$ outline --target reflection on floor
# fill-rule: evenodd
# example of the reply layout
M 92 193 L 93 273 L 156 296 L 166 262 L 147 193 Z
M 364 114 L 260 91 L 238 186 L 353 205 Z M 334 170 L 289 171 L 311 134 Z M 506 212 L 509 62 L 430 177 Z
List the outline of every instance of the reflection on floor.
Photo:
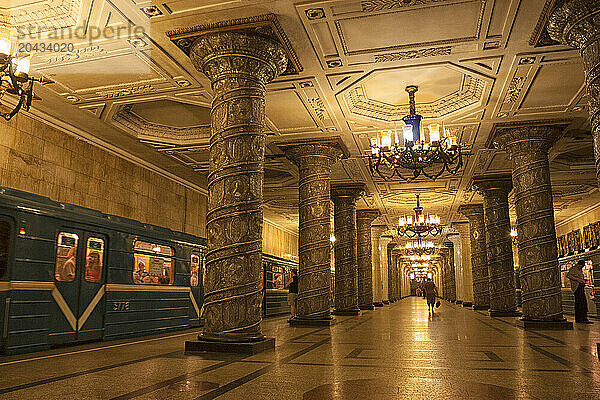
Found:
M 194 331 L 135 340 L 82 346 L 25 356 L 0 358 L 0 398 L 5 399 L 280 399 L 559 399 L 600 399 L 600 365 L 595 346 L 600 340 L 600 322 L 593 325 L 577 325 L 574 331 L 525 332 L 515 325 L 516 318 L 490 318 L 485 314 L 444 302 L 433 317 L 429 316 L 423 299 L 409 298 L 394 304 L 363 313 L 358 317 L 340 317 L 332 328 L 289 328 L 284 317 L 265 320 L 264 332 L 277 338 L 277 350 L 247 357 L 240 357 L 211 354 L 204 356 L 187 356 L 182 353 L 183 342 L 194 337 Z

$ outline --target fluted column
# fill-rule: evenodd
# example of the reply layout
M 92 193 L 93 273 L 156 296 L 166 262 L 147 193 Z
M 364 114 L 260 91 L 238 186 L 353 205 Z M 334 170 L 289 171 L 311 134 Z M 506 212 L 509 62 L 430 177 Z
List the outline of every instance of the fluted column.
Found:
M 449 301 L 456 302 L 456 292 L 455 267 L 454 248 L 454 244 L 450 241 L 443 243 L 448 249 L 448 253 L 447 257 L 448 263 L 448 297 Z
M 589 105 L 589 111 L 594 142 L 594 147 L 597 181 L 600 186 L 600 16 L 600 0 L 568 0 L 555 10 L 549 20 L 547 29 L 552 39 L 579 50 L 583 59 L 586 78 L 586 88 Z
M 265 140 L 264 128 L 265 112 L 265 85 L 286 70 L 287 61 L 282 45 L 262 35 L 247 31 L 228 31 L 224 32 L 208 32 L 198 37 L 191 46 L 189 51 L 190 59 L 196 68 L 207 75 L 212 82 L 213 98 L 211 112 L 211 134 L 209 156 L 207 231 L 208 246 L 204 287 L 205 292 L 204 309 L 205 324 L 200 339 L 205 341 L 254 342 L 265 340 L 261 330 L 263 287 L 262 248 L 262 195 Z
M 469 220 L 471 252 L 471 260 L 473 283 L 473 309 L 482 310 L 487 310 L 489 307 L 489 290 L 488 275 L 487 254 L 485 230 L 483 205 L 479 204 L 464 204 L 459 207 L 458 212 L 462 214 Z
M 496 175 L 494 176 L 481 176 L 473 178 L 473 184 L 484 198 L 484 215 L 489 276 L 490 316 L 496 317 L 503 316 L 517 316 L 522 315 L 517 311 L 512 246 L 512 239 L 510 235 L 510 223 L 508 197 L 509 193 L 512 189 L 512 175 Z
M 451 226 L 459 232 L 460 241 L 462 277 L 463 303 L 462 302 L 463 307 L 471 307 L 473 304 L 473 287 L 472 272 L 471 259 L 470 236 L 470 228 L 468 222 L 453 222 Z
M 334 302 L 335 306 L 334 315 L 359 315 L 358 300 L 358 276 L 357 253 L 356 210 L 356 200 L 365 192 L 365 184 L 331 184 L 331 196 L 334 203 L 334 227 L 336 240 L 335 247 L 335 297 Z
M 371 224 L 380 214 L 379 210 L 373 209 L 356 210 L 357 236 L 357 251 L 358 273 L 358 304 L 360 309 L 367 310 L 371 310 L 374 308 L 373 303 L 373 274 L 371 234 Z
M 383 275 L 381 257 L 381 236 L 387 229 L 387 225 L 373 225 L 371 229 L 372 235 L 372 252 L 373 274 L 373 304 L 375 307 L 379 307 L 383 306 Z
M 333 320 L 330 315 L 331 267 L 330 218 L 330 174 L 332 165 L 343 155 L 339 145 L 321 142 L 291 145 L 283 147 L 286 157 L 298 167 L 299 177 L 299 264 L 298 279 L 299 287 L 297 316 L 289 320 L 291 326 L 307 326 L 330 325 Z
M 383 304 L 390 304 L 389 293 L 390 289 L 389 286 L 390 276 L 389 278 L 388 247 L 393 239 L 391 236 L 382 236 L 380 241 L 381 253 L 381 261 L 382 283 L 382 300 Z
M 514 202 L 517 219 L 518 251 L 523 302 L 523 320 L 531 322 L 527 326 L 531 327 L 542 326 L 570 329 L 562 313 L 560 273 L 558 264 L 552 193 L 548 155 L 548 151 L 552 145 L 560 136 L 565 126 L 512 126 L 497 129 L 494 140 L 509 153 L 512 164 L 512 179 L 514 187 Z M 543 323 L 536 325 L 535 320 Z M 543 322 L 552 322 L 544 325 Z

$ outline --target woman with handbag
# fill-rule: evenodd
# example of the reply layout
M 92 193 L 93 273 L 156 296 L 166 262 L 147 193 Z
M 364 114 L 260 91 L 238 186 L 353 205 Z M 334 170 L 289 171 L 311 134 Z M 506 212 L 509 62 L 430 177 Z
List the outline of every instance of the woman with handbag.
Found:
M 424 290 L 426 295 L 428 307 L 430 313 L 433 314 L 435 306 L 435 302 L 438 295 L 437 287 L 430 277 L 428 278 L 426 282 L 424 284 Z

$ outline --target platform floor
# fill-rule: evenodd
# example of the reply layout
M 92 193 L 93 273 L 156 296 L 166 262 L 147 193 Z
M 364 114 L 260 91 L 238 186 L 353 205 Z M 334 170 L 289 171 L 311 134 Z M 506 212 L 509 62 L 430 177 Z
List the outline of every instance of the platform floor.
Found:
M 236 357 L 214 354 L 203 356 L 187 356 L 183 354 L 183 341 L 195 338 L 192 331 L 125 341 L 86 345 L 16 357 L 0 357 L 0 399 L 307 399 L 543 399 L 600 399 L 600 364 L 595 346 L 600 340 L 600 322 L 590 326 L 577 325 L 574 331 L 554 332 L 526 332 L 515 325 L 516 318 L 491 318 L 484 312 L 477 312 L 445 302 L 433 317 L 429 316 L 423 298 L 410 298 L 372 311 L 364 311 L 359 317 L 336 317 L 338 323 L 330 328 L 289 328 L 284 317 L 264 321 L 264 333 L 277 336 L 276 350 L 247 357 Z

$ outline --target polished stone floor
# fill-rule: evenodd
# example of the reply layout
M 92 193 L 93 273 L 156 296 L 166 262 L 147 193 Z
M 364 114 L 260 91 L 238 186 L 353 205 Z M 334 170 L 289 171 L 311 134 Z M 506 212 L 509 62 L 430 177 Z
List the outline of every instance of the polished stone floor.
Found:
M 237 357 L 214 354 L 203 356 L 187 356 L 183 354 L 183 341 L 194 338 L 194 332 L 181 332 L 164 336 L 81 346 L 22 356 L 0 358 L 0 399 L 306 399 L 569 399 L 600 399 L 600 365 L 595 344 L 600 341 L 600 322 L 593 325 L 577 325 L 573 332 L 526 332 L 515 325 L 516 318 L 491 318 L 485 314 L 444 302 L 433 317 L 429 316 L 423 299 L 409 298 L 394 304 L 363 313 L 358 317 L 337 317 L 338 323 L 330 328 L 289 328 L 285 318 L 267 319 L 264 324 L 264 332 L 277 337 L 276 350 L 248 357 Z

